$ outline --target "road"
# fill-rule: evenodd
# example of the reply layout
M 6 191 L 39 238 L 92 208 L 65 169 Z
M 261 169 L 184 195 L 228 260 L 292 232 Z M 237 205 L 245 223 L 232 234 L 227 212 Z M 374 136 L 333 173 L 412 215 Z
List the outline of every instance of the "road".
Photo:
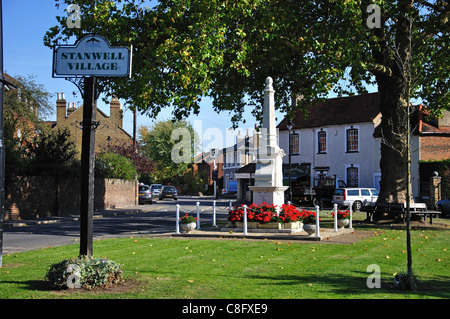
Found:
M 180 197 L 177 202 L 169 199 L 157 202 L 153 204 L 140 205 L 141 213 L 113 216 L 106 214 L 99 218 L 94 218 L 94 239 L 99 238 L 130 236 L 134 234 L 149 234 L 175 232 L 176 226 L 176 204 L 180 204 L 180 217 L 188 212 L 196 217 L 196 202 L 200 202 L 200 218 L 201 224 L 212 224 L 212 212 L 213 200 L 210 198 L 196 198 Z M 72 244 L 78 242 L 80 234 L 79 221 L 70 220 L 56 223 L 4 228 L 3 238 L 3 253 L 7 254 L 53 246 Z M 221 199 L 216 201 L 216 217 L 217 221 L 226 219 L 228 212 L 228 200 Z

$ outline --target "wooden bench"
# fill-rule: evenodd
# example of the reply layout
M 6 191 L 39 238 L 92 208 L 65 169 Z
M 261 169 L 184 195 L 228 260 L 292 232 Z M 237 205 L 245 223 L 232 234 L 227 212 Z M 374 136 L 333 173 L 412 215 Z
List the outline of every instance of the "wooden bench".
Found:
M 400 203 L 378 203 L 374 206 L 365 207 L 363 211 L 366 211 L 368 220 L 372 221 L 374 214 L 378 214 L 385 213 L 391 214 L 398 215 L 402 216 L 403 222 L 405 222 L 406 214 L 406 204 Z M 430 224 L 432 224 L 433 217 L 439 216 L 440 212 L 438 211 L 428 211 L 425 203 L 410 203 L 410 214 L 413 215 L 413 214 L 418 215 L 423 215 L 424 219 L 428 217 L 430 218 Z
M 376 214 L 384 214 L 384 213 L 397 215 L 403 215 L 405 211 L 403 204 L 399 203 L 377 203 L 373 208 L 372 212 L 367 212 L 367 218 L 371 221 L 373 220 L 373 216 Z
M 411 204 L 410 205 L 410 213 L 412 214 L 423 215 L 425 221 L 428 216 L 430 220 L 430 224 L 432 224 L 433 218 L 434 217 L 438 217 L 441 213 L 440 211 L 428 210 L 425 203 L 413 203 Z

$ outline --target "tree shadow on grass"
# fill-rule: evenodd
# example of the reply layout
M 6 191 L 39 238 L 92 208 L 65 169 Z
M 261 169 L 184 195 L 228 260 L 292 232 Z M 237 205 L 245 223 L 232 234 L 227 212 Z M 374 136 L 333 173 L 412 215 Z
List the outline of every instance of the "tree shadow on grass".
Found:
M 311 275 L 284 275 L 262 276 L 256 275 L 251 278 L 265 281 L 264 285 L 310 285 L 315 288 L 315 292 L 323 293 L 325 297 L 334 297 L 339 298 L 339 294 L 347 298 L 350 294 L 356 298 L 361 295 L 373 294 L 373 298 L 383 298 L 390 295 L 397 295 L 396 297 L 401 298 L 399 295 L 404 294 L 405 298 L 418 298 L 423 297 L 446 298 L 450 298 L 450 277 L 444 276 L 436 276 L 431 279 L 423 280 L 419 281 L 419 288 L 415 291 L 403 291 L 395 288 L 394 282 L 394 278 L 388 275 L 381 275 L 381 288 L 369 288 L 367 285 L 367 279 L 373 273 L 359 272 L 355 272 L 355 275 L 346 276 L 329 274 Z
M 4 280 L 6 281 L 0 281 L 0 284 L 11 284 L 20 285 L 24 290 L 39 291 L 51 291 L 55 289 L 51 287 L 51 286 L 49 282 L 45 280 L 37 280 L 17 281 L 8 281 Z

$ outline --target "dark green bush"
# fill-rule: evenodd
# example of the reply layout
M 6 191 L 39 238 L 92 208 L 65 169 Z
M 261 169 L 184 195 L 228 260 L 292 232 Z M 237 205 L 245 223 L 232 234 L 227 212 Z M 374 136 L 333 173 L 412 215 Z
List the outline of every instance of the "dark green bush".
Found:
M 111 153 L 101 153 L 96 156 L 95 165 L 95 176 L 101 178 L 114 178 L 128 180 L 133 180 L 136 175 L 136 170 L 134 166 L 130 160 L 123 156 L 117 154 Z
M 96 258 L 89 256 L 79 256 L 78 258 L 72 259 L 67 259 L 55 264 L 51 265 L 49 270 L 46 275 L 46 279 L 52 287 L 60 289 L 69 288 L 82 288 L 91 289 L 96 286 L 106 286 L 123 282 L 121 266 L 113 261 L 103 258 Z

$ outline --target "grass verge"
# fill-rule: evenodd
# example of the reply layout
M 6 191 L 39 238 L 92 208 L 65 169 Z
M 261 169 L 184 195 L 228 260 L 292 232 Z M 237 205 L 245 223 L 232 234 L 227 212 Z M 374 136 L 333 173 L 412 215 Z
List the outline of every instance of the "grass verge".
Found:
M 43 279 L 51 264 L 78 255 L 79 245 L 73 245 L 50 248 L 3 256 L 4 267 L 0 269 L 0 299 L 113 298 L 138 298 L 241 299 L 254 298 L 258 299 L 325 298 L 351 299 L 442 298 L 448 299 L 450 295 L 450 273 L 448 251 L 450 238 L 446 229 L 421 229 L 412 231 L 413 270 L 422 280 L 418 291 L 408 292 L 392 289 L 394 274 L 406 270 L 406 231 L 380 229 L 370 230 L 372 237 L 349 244 L 325 244 L 320 242 L 302 243 L 282 241 L 261 241 L 216 239 L 210 240 L 138 237 L 98 240 L 94 242 L 94 256 L 108 258 L 123 265 L 125 285 L 109 289 L 55 291 L 50 289 Z M 381 273 L 381 288 L 367 288 L 367 279 L 373 272 L 367 272 L 367 266 L 378 265 Z

